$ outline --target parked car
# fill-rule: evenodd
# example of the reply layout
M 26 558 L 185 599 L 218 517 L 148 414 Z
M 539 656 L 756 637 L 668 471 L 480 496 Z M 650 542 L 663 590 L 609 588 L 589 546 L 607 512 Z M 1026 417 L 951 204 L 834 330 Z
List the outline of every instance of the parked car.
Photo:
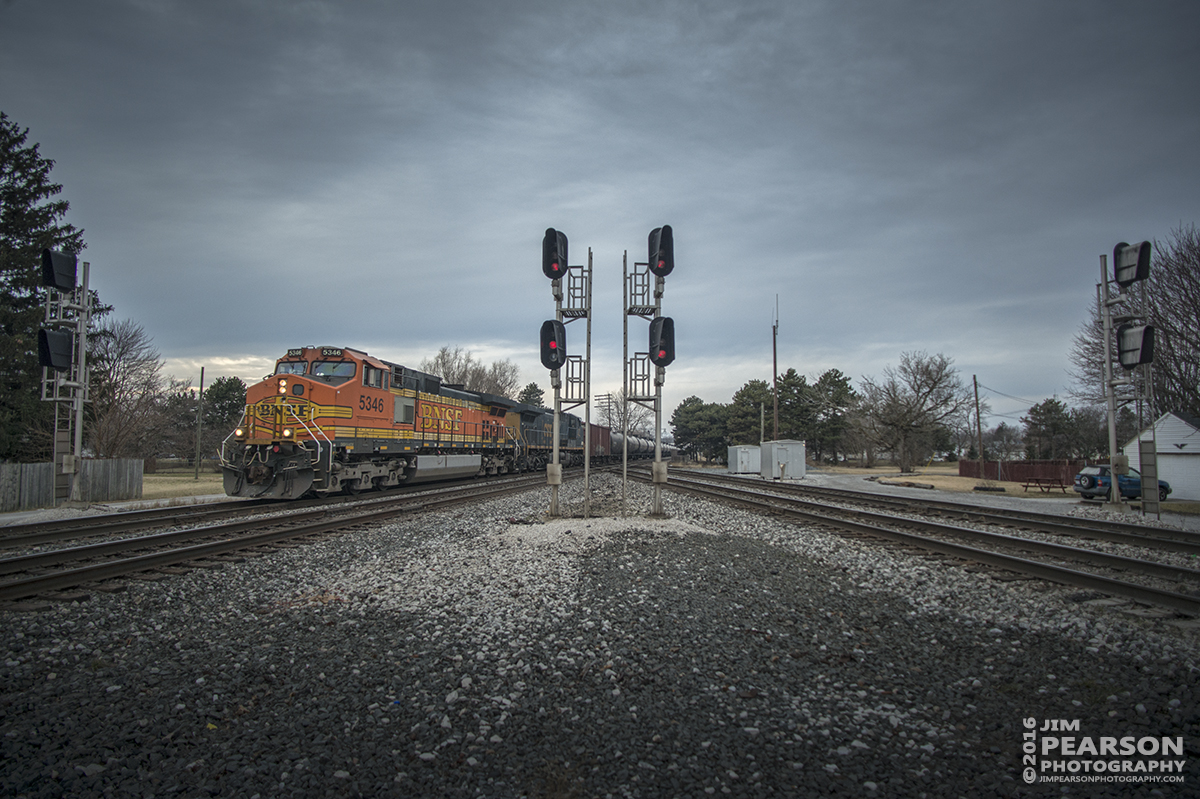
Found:
M 1074 490 L 1086 499 L 1099 498 L 1106 498 L 1109 494 L 1111 483 L 1111 473 L 1109 465 L 1085 466 L 1074 478 Z M 1118 485 L 1122 497 L 1126 499 L 1139 499 L 1142 493 L 1142 482 L 1140 473 L 1136 469 L 1130 468 L 1128 474 L 1118 476 Z M 1171 491 L 1169 483 L 1159 479 L 1159 499 L 1164 502 Z

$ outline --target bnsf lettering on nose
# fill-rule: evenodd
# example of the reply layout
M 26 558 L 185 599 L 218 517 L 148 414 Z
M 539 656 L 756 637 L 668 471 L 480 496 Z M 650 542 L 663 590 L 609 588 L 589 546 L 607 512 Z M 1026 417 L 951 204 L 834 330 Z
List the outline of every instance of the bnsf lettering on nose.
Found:
M 422 405 L 422 430 L 437 430 L 447 432 L 454 432 L 461 431 L 463 413 L 462 409 L 432 405 Z

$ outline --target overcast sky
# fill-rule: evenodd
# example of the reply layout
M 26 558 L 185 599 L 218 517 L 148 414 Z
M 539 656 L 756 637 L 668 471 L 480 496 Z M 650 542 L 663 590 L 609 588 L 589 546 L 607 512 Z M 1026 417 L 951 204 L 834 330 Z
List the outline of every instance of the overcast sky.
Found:
M 617 390 L 621 384 L 622 256 L 645 261 L 647 233 L 665 223 L 675 229 L 676 269 L 667 282 L 662 312 L 676 320 L 678 358 L 666 375 L 665 416 L 687 395 L 724 403 L 750 378 L 771 379 L 771 324 L 779 295 L 779 369 L 878 376 L 906 350 L 947 354 L 968 382 L 977 373 L 999 421 L 1016 421 L 1028 402 L 1066 393 L 1069 347 L 1095 296 L 1100 256 L 1120 240 L 1163 239 L 1182 224 L 1200 223 L 1200 2 L 854 2 L 536 2 L 420 2 L 0 0 L 0 109 L 38 141 L 71 205 L 69 221 L 84 229 L 93 285 L 118 316 L 142 323 L 177 378 L 235 374 L 252 383 L 290 346 L 352 346 L 413 367 L 445 344 L 518 363 L 523 383 L 550 384 L 537 356 L 538 327 L 555 309 L 540 263 L 540 239 L 550 225 L 568 234 L 572 264 L 594 254 L 593 390 Z M 568 325 L 568 351 L 582 353 L 583 325 Z M 646 322 L 631 319 L 631 341 L 645 350 Z

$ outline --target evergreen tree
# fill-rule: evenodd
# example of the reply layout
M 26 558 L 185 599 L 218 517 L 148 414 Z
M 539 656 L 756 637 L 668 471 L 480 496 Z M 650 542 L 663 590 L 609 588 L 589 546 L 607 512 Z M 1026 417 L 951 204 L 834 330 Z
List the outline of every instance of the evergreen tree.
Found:
M 822 374 L 811 387 L 816 406 L 813 427 L 809 437 L 811 457 L 819 463 L 827 452 L 836 459 L 837 449 L 849 426 L 849 414 L 857 399 L 849 377 L 834 367 Z
M 41 288 L 40 259 L 42 249 L 50 248 L 77 254 L 85 247 L 81 231 L 62 221 L 70 205 L 65 199 L 55 199 L 63 188 L 49 179 L 54 162 L 39 155 L 37 144 L 27 145 L 28 129 L 22 130 L 0 111 L 0 333 L 0 434 L 0 459 L 48 460 L 51 442 L 48 433 L 53 424 L 51 404 L 40 401 L 41 370 L 37 361 L 37 332 L 43 316 L 45 289 Z
M 221 438 L 225 437 L 241 420 L 246 405 L 246 384 L 236 376 L 218 378 L 204 391 L 204 426 L 216 432 L 220 432 Z
M 704 403 L 699 397 L 691 396 L 686 399 L 676 408 L 671 417 L 670 423 L 674 432 L 675 443 L 689 453 L 709 458 L 724 459 L 728 445 L 725 434 L 728 407 L 717 403 Z
M 779 438 L 783 440 L 809 441 L 816 423 L 816 403 L 812 388 L 804 375 L 800 374 L 790 367 L 778 380 L 779 392 L 780 424 Z
M 517 398 L 518 402 L 532 405 L 538 407 L 542 407 L 544 402 L 544 391 L 536 382 L 532 382 L 524 387 Z
M 1021 420 L 1025 427 L 1024 437 L 1027 459 L 1059 459 L 1066 458 L 1072 449 L 1071 444 L 1072 434 L 1076 426 L 1071 417 L 1070 409 L 1061 401 L 1056 398 L 1051 398 L 1031 407 L 1027 413 Z
M 760 443 L 760 435 L 771 438 L 772 425 L 773 393 L 766 380 L 751 380 L 735 393 L 728 409 L 727 434 L 729 445 L 756 445 Z M 765 407 L 765 432 L 763 432 L 763 417 Z

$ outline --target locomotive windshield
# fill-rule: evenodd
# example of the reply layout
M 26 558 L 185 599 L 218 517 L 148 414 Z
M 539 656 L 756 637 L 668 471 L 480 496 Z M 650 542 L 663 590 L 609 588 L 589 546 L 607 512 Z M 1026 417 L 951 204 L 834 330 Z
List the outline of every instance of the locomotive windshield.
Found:
M 318 361 L 313 363 L 310 376 L 332 383 L 344 381 L 355 376 L 357 368 L 353 362 L 337 361 Z
M 277 364 L 275 374 L 291 374 L 302 375 L 306 372 L 307 362 L 302 361 L 298 362 L 281 362 Z

